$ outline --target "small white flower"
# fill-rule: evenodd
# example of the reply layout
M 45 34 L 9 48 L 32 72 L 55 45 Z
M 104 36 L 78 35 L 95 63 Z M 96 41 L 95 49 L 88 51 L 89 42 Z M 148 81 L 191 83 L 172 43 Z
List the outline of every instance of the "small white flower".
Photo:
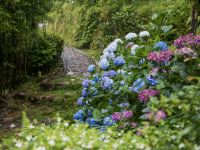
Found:
M 54 140 L 51 140 L 47 143 L 51 146 L 54 146 L 56 144 Z
M 140 48 L 139 45 L 133 45 L 131 48 L 131 55 L 135 55 L 137 49 Z
M 29 141 L 31 141 L 32 137 L 33 136 L 28 135 L 30 136 L 26 136 L 26 140 Z
M 179 149 L 181 149 L 185 147 L 185 146 L 182 142 L 179 146 Z
M 35 128 L 36 127 L 31 124 L 29 127 L 31 129 Z
M 18 141 L 15 145 L 16 147 L 21 148 L 23 146 L 22 142 L 20 142 Z
M 66 121 L 64 124 L 65 127 L 68 127 L 69 125 L 68 121 L 67 123 Z
M 141 38 L 144 37 L 149 37 L 150 35 L 151 34 L 147 31 L 141 31 L 139 34 L 139 35 Z
M 69 137 L 63 137 L 62 140 L 63 142 L 67 142 L 70 141 Z
M 10 126 L 10 128 L 15 128 L 15 124 L 12 123 Z
M 44 147 L 40 147 L 36 148 L 36 150 L 46 150 L 46 148 Z
M 137 34 L 135 33 L 129 33 L 125 36 L 126 40 L 130 40 L 133 39 L 137 37 Z

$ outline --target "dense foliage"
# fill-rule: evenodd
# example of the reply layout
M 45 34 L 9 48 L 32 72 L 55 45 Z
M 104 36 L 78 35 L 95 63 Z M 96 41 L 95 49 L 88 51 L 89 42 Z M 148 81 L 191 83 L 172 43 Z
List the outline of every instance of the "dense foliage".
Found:
M 27 74 L 34 72 L 39 70 L 41 68 L 33 69 L 32 71 L 32 67 L 37 64 L 28 58 L 35 57 L 31 54 L 37 54 L 31 50 L 35 50 L 37 45 L 35 42 L 38 38 L 42 39 L 39 44 L 40 46 L 44 45 L 43 48 L 54 53 L 55 56 L 56 51 L 60 51 L 61 45 L 61 41 L 55 37 L 53 38 L 46 36 L 45 28 L 44 24 L 47 17 L 47 12 L 49 12 L 52 5 L 51 1 L 47 0 L 43 1 L 33 0 L 22 0 L 14 1 L 8 0 L 4 0 L 0 2 L 0 12 L 1 16 L 0 21 L 0 37 L 1 41 L 0 50 L 1 48 L 0 55 L 0 95 L 8 89 L 12 89 L 24 79 Z M 52 56 L 46 55 L 44 59 L 49 59 L 50 62 Z M 39 36 L 39 32 L 44 32 L 44 36 L 40 35 Z M 41 28 L 38 29 L 39 24 Z M 53 63 L 51 60 L 51 66 Z
M 172 40 L 176 38 L 181 35 L 185 34 L 191 29 L 190 21 L 191 23 L 191 6 L 189 0 L 171 0 L 167 1 L 161 0 L 156 0 L 142 1 L 144 0 L 125 1 L 125 0 L 113 2 L 112 0 L 80 1 L 75 0 L 73 1 L 56 1 L 55 8 L 51 11 L 49 15 L 52 19 L 48 25 L 48 31 L 56 32 L 63 37 L 66 43 L 73 46 L 85 49 L 91 48 L 94 49 L 103 49 L 112 39 L 124 36 L 126 34 L 131 31 L 138 32 L 143 29 L 147 29 L 156 35 L 161 33 L 163 34 L 162 39 L 165 40 Z M 170 32 L 168 34 L 164 33 L 168 31 Z

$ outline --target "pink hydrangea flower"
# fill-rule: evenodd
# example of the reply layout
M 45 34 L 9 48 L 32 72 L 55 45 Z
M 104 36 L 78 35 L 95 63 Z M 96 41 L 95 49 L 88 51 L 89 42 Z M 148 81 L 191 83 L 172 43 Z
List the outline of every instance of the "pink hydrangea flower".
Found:
M 157 112 L 156 111 L 155 120 L 156 122 L 161 121 L 159 120 L 165 119 L 167 115 L 166 114 L 164 111 L 160 110 Z
M 133 116 L 133 112 L 131 111 L 126 111 L 127 110 L 123 111 L 122 115 L 123 117 L 123 118 L 127 119 L 132 117 Z
M 168 62 L 172 59 L 173 55 L 173 52 L 169 50 L 165 51 L 161 51 L 157 52 L 153 51 L 155 52 L 150 52 L 147 57 L 147 60 L 152 61 L 156 61 L 154 62 L 161 63 Z
M 120 121 L 122 118 L 122 116 L 120 112 L 115 112 L 112 116 L 112 120 L 115 121 Z
M 195 51 L 190 48 L 186 47 L 182 47 L 184 48 L 177 49 L 176 52 L 179 56 L 180 55 L 184 56 L 184 58 L 195 58 L 197 55 Z
M 155 96 L 159 94 L 159 91 L 151 89 L 146 89 L 140 92 L 139 93 L 138 98 L 141 102 L 145 102 L 149 100 L 149 98 Z

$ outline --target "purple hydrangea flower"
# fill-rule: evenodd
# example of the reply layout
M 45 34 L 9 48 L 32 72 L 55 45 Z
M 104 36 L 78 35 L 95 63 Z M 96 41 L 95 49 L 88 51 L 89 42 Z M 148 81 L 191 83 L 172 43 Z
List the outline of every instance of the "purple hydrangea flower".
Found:
M 122 118 L 122 116 L 120 112 L 115 112 L 112 116 L 112 120 L 116 122 L 116 121 L 120 121 Z
M 126 111 L 126 110 L 122 112 L 122 114 L 123 118 L 127 119 L 132 117 L 133 116 L 133 112 L 131 111 Z
M 164 111 L 160 110 L 157 112 L 156 113 L 155 118 L 156 122 L 161 121 L 159 120 L 165 119 L 167 115 L 166 114 Z
M 156 90 L 150 89 L 146 89 L 140 92 L 139 93 L 138 98 L 141 102 L 145 102 L 149 100 L 150 96 L 151 97 L 157 96 L 160 92 Z
M 172 58 L 173 56 L 173 52 L 169 50 L 165 51 L 157 52 L 153 51 L 155 52 L 150 52 L 147 57 L 147 60 L 152 61 L 154 61 L 158 63 L 165 63 L 169 62 Z

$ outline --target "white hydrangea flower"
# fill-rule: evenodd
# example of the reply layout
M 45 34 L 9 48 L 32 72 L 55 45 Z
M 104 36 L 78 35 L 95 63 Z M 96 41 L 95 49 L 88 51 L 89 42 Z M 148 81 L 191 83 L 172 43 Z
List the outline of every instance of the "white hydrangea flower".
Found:
M 108 58 L 111 59 L 115 59 L 116 55 L 113 53 L 109 53 Z
M 109 44 L 107 48 L 106 48 L 108 52 L 112 52 L 116 51 L 117 47 L 117 43 L 115 42 L 113 42 Z
M 125 36 L 126 40 L 130 40 L 133 39 L 137 37 L 137 34 L 135 33 L 129 33 Z
M 135 55 L 136 51 L 139 47 L 139 45 L 133 45 L 131 48 L 131 55 Z
M 31 141 L 32 137 L 33 136 L 29 135 L 27 137 L 26 135 L 26 140 L 29 141 Z
M 123 69 L 118 69 L 117 72 L 118 74 L 122 74 L 122 75 L 126 74 L 126 71 L 122 70 Z
M 114 41 L 115 43 L 119 43 L 123 44 L 123 41 L 120 39 L 115 39 Z
M 150 35 L 151 34 L 147 31 L 141 31 L 139 34 L 139 35 L 141 38 L 144 37 L 149 37 Z

